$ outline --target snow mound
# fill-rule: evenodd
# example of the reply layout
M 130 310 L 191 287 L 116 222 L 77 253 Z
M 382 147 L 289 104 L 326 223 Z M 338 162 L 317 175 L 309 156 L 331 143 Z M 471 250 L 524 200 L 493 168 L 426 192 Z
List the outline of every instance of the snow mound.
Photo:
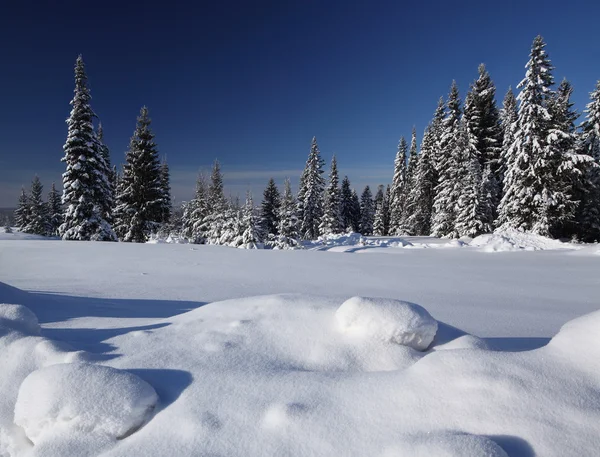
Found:
M 548 345 L 550 347 L 559 348 L 566 352 L 571 354 L 571 358 L 585 358 L 594 359 L 594 365 L 598 364 L 595 361 L 600 357 L 600 310 L 572 320 L 563 325 L 558 333 L 552 339 Z M 585 367 L 590 364 L 584 364 Z
M 350 232 L 345 234 L 332 234 L 320 236 L 316 242 L 326 246 L 347 246 L 364 245 L 366 241 L 365 237 L 359 233 Z
M 505 451 L 497 444 L 488 438 L 481 436 L 465 434 L 444 433 L 434 435 L 430 434 L 406 437 L 400 444 L 386 450 L 382 457 L 404 457 L 408 456 L 417 457 L 508 457 Z
M 391 299 L 359 297 L 352 297 L 343 303 L 334 314 L 342 331 L 385 342 L 391 342 L 421 350 L 425 350 L 432 342 L 438 329 L 438 322 L 422 307 L 412 303 Z
M 470 246 L 477 247 L 486 252 L 500 252 L 526 250 L 528 251 L 543 250 L 580 249 L 571 243 L 566 243 L 539 235 L 524 232 L 512 229 L 508 230 L 497 231 L 491 234 L 486 234 L 478 236 L 471 241 Z
M 158 398 L 154 389 L 147 383 L 133 374 L 110 367 L 81 363 L 68 363 L 48 366 L 33 372 L 23 381 L 19 390 L 15 410 L 14 423 L 23 428 L 28 438 L 35 444 L 57 433 L 95 433 L 117 439 L 124 438 L 137 430 L 146 422 L 156 405 Z
M 22 305 L 12 304 L 0 304 L 0 327 L 3 327 L 19 331 L 26 334 L 33 335 L 40 335 L 41 331 L 37 317 L 30 309 Z

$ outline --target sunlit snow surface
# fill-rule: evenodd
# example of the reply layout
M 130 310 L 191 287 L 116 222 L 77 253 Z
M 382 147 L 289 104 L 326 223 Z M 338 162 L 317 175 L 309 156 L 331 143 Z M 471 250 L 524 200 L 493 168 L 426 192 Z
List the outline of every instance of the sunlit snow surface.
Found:
M 0 304 L 0 354 L 0 456 L 280 456 L 595 456 L 600 448 L 600 295 L 598 246 L 563 243 L 517 234 L 497 234 L 473 240 L 450 241 L 427 238 L 364 238 L 353 235 L 311 243 L 304 251 L 253 251 L 183 244 L 146 244 L 63 242 L 14 234 L 0 234 Z

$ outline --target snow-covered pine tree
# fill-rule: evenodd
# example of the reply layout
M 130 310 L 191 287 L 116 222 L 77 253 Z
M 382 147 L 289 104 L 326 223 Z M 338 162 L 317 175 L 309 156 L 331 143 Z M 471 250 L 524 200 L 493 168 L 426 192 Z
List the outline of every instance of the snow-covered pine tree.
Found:
M 434 136 L 430 124 L 425 131 L 421 145 L 420 151 L 411 184 L 411 191 L 407 199 L 407 211 L 408 217 L 404 227 L 407 233 L 413 235 L 429 235 L 431 232 L 431 224 L 434 192 L 437 176 L 432 157 L 434 153 L 436 145 Z
M 47 235 L 49 231 L 49 225 L 47 207 L 43 199 L 43 186 L 38 176 L 35 176 L 31 185 L 31 191 L 29 197 L 29 222 L 23 231 L 27 233 L 39 235 Z
M 586 116 L 581 126 L 582 132 L 580 142 L 580 148 L 581 152 L 593 158 L 595 161 L 585 168 L 583 181 L 585 188 L 579 208 L 578 214 L 579 232 L 579 236 L 583 241 L 594 242 L 600 241 L 600 79 L 597 83 L 594 91 L 590 93 L 590 102 L 588 103 L 584 112 Z
M 331 162 L 331 168 L 329 176 L 329 181 L 324 196 L 323 218 L 319 226 L 319 231 L 321 235 L 337 234 L 343 231 L 341 213 L 341 198 L 339 184 L 339 179 L 336 156 L 334 155 Z
M 390 212 L 391 216 L 390 225 L 390 232 L 395 235 L 399 234 L 402 215 L 404 209 L 406 197 L 406 188 L 407 156 L 408 146 L 404 137 L 402 136 L 399 142 L 397 152 L 394 163 L 394 173 L 392 181 L 391 190 Z
M 344 176 L 341 186 L 340 197 L 340 214 L 342 229 L 345 231 L 349 231 L 353 230 L 353 208 L 352 191 L 350 183 L 348 176 Z
M 434 197 L 432 225 L 431 229 L 433 236 L 444 237 L 458 237 L 455 227 L 456 208 L 461 191 L 460 187 L 461 179 L 461 158 L 462 152 L 459 146 L 459 139 L 461 111 L 459 93 L 457 84 L 453 80 L 447 104 L 447 114 L 443 121 L 441 128 L 441 135 L 439 147 L 441 155 L 438 164 L 439 175 Z
M 58 235 L 58 229 L 63 219 L 63 210 L 61 202 L 61 196 L 56 189 L 55 184 L 56 183 L 52 183 L 51 189 L 48 195 L 47 207 L 48 213 L 49 235 L 54 236 Z
M 182 217 L 182 234 L 185 239 L 192 243 L 201 244 L 206 241 L 206 232 L 208 228 L 207 221 L 209 214 L 207 195 L 207 186 L 205 176 L 201 173 L 199 173 L 196 184 L 195 193 L 194 198 L 185 204 Z
M 411 199 L 411 194 L 414 190 L 416 169 L 418 162 L 417 148 L 416 129 L 413 127 L 411 138 L 411 143 L 409 152 L 409 156 L 405 182 L 404 203 L 399 225 L 398 229 L 396 230 L 397 234 L 403 234 L 412 235 L 413 231 L 409 221 L 411 218 L 411 212 L 415 205 L 409 205 L 408 203 Z
M 373 234 L 373 227 L 375 210 L 374 203 L 371 190 L 368 184 L 364 189 L 361 195 L 360 206 L 360 234 L 367 236 Z
M 168 163 L 165 156 L 160 166 L 160 182 L 161 192 L 160 215 L 160 220 L 161 224 L 166 225 L 170 224 L 172 213 L 172 204 L 170 180 L 170 172 Z
M 115 177 L 113 176 L 114 170 L 111 165 L 110 152 L 107 146 L 104 142 L 104 131 L 101 123 L 99 123 L 96 135 L 96 143 L 99 173 L 98 176 L 97 199 L 102 210 L 103 218 L 110 223 L 113 224 L 113 214 L 115 203 L 115 189 L 114 185 Z
M 391 193 L 391 186 L 388 184 L 386 188 L 386 191 L 384 195 L 383 208 L 383 224 L 384 228 L 383 232 L 386 236 L 390 234 L 390 229 L 391 213 L 390 209 Z
M 361 209 L 361 204 L 357 193 L 355 189 L 352 189 L 352 195 L 351 199 L 352 203 L 352 212 L 351 221 L 352 231 L 357 233 L 360 231 L 360 227 L 362 218 Z
M 517 100 L 510 86 L 503 100 L 503 107 L 500 113 L 500 118 L 503 135 L 501 155 L 499 175 L 500 175 L 500 180 L 499 184 L 501 195 L 503 194 L 504 182 L 508 163 L 512 162 L 509 152 L 514 141 L 515 133 L 517 127 L 518 113 Z
M 431 122 L 429 125 L 429 129 L 431 138 L 431 160 L 436 172 L 436 184 L 437 184 L 441 165 L 444 161 L 444 156 L 442 148 L 442 139 L 444 132 L 444 120 L 446 116 L 446 103 L 443 97 L 440 97 Z
M 240 244 L 236 247 L 247 249 L 258 249 L 263 247 L 260 232 L 255 214 L 252 196 L 250 192 L 247 192 L 246 200 L 243 211 L 241 223 L 243 228 Z
M 268 239 L 270 235 L 274 236 L 278 234 L 279 219 L 281 200 L 280 193 L 273 178 L 270 178 L 268 184 L 263 193 L 263 200 L 261 204 L 260 217 L 260 222 L 261 230 L 265 239 Z
M 228 206 L 224 194 L 223 176 L 221 172 L 220 163 L 215 159 L 211 174 L 207 197 L 208 205 L 208 214 L 206 228 L 206 235 L 207 243 L 212 244 L 221 244 L 221 239 L 228 214 L 226 212 Z
M 161 220 L 161 212 L 162 194 L 160 164 L 157 148 L 154 139 L 154 135 L 150 129 L 151 121 L 148 114 L 148 109 L 144 106 L 141 110 L 137 122 L 137 126 L 131 139 L 129 149 L 126 154 L 126 161 L 124 165 L 117 198 L 117 213 L 119 217 L 117 224 L 117 229 L 122 241 L 131 242 L 146 242 L 151 234 L 155 233 L 159 228 Z
M 14 213 L 14 219 L 15 225 L 19 231 L 23 231 L 29 224 L 31 220 L 30 211 L 30 198 L 23 187 L 21 193 L 19 196 L 17 207 Z
M 71 102 L 72 108 L 68 121 L 68 134 L 64 149 L 65 154 L 62 160 L 66 163 L 66 170 L 63 174 L 63 189 L 62 203 L 67 206 L 63 223 L 59 229 L 59 233 L 64 240 L 82 240 L 115 241 L 116 237 L 109 222 L 105 218 L 105 191 L 106 175 L 93 126 L 93 119 L 95 115 L 90 105 L 91 96 L 87 84 L 87 78 L 82 57 L 78 56 L 75 67 L 75 82 L 74 97 Z
M 319 224 L 323 214 L 323 194 L 325 186 L 325 182 L 322 176 L 324 163 L 318 148 L 316 137 L 313 137 L 311 148 L 301 180 L 300 190 L 298 195 L 299 205 L 299 212 L 301 216 L 301 238 L 310 240 L 315 239 L 319 236 Z
M 553 99 L 551 88 L 554 82 L 551 63 L 545 50 L 546 45 L 541 37 L 537 36 L 533 43 L 525 77 L 518 87 L 522 89 L 517 98 L 520 102 L 515 138 L 508 152 L 509 159 L 504 184 L 504 195 L 499 208 L 499 225 L 503 228 L 514 228 L 546 236 L 552 236 L 556 226 L 569 218 L 575 206 L 569 191 L 565 191 L 561 172 L 564 156 L 559 145 L 559 137 L 553 125 L 549 109 Z
M 373 235 L 378 236 L 385 236 L 385 201 L 384 186 L 379 184 L 378 189 L 375 198 L 374 203 L 375 209 L 373 225 Z
M 279 222 L 278 227 L 278 235 L 269 237 L 266 244 L 273 249 L 301 249 L 302 245 L 300 243 L 298 230 L 299 222 L 297 215 L 297 205 L 291 189 L 290 179 L 286 178 L 284 185 L 284 190 L 281 201 L 278 218 Z
M 480 152 L 477 148 L 477 142 L 476 137 L 469 129 L 467 117 L 465 116 L 460 120 L 456 149 L 462 153 L 460 161 L 461 180 L 460 183 L 460 193 L 456 207 L 456 215 L 454 223 L 457 236 L 465 236 L 474 237 L 485 232 L 489 232 L 490 228 L 483 219 L 481 197 L 481 188 L 482 176 L 481 169 Z M 469 95 L 465 103 L 465 110 L 470 101 Z

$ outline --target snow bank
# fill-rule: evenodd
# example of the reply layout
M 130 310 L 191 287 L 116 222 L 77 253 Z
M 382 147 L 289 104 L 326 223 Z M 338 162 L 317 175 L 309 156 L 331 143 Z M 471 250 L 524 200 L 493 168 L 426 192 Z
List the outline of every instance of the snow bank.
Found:
M 32 335 L 40 335 L 41 331 L 37 317 L 30 309 L 22 305 L 10 304 L 0 304 L 0 328 L 3 327 L 8 328 Z
M 432 343 L 438 328 L 437 321 L 421 306 L 411 303 L 392 299 L 357 297 L 353 297 L 343 303 L 336 312 L 336 318 L 339 326 L 343 331 L 386 342 L 391 342 L 411 347 L 418 350 L 424 350 Z
M 124 438 L 139 429 L 149 417 L 156 405 L 158 398 L 156 393 L 150 385 L 138 377 L 130 373 L 105 366 L 78 363 L 74 364 L 57 364 L 34 371 L 23 382 L 20 387 L 15 408 L 14 422 L 23 428 L 28 438 L 35 444 L 56 433 L 74 432 L 97 433 L 117 439 Z
M 405 436 L 401 442 L 396 446 L 389 448 L 384 452 L 382 457 L 492 457 L 508 457 L 505 451 L 497 444 L 488 438 L 481 436 L 465 434 L 447 433 L 441 433 L 439 434 L 426 434 L 414 436 Z
M 560 241 L 534 234 L 515 230 L 503 230 L 488 234 L 480 235 L 471 241 L 470 246 L 477 247 L 486 252 L 500 252 L 526 250 L 530 251 L 539 250 L 577 249 L 580 249 L 576 245 L 569 243 L 564 243 Z

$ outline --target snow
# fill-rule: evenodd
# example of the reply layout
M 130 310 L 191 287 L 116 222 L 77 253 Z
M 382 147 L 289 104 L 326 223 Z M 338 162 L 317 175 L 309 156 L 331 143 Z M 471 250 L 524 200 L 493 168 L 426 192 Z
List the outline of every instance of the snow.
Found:
M 53 439 L 55 434 L 75 434 L 79 433 L 104 435 L 114 439 L 123 439 L 139 429 L 150 416 L 157 404 L 157 394 L 150 385 L 133 374 L 105 366 L 80 363 L 66 363 L 48 366 L 32 372 L 21 384 L 15 406 L 14 423 L 23 428 L 27 437 L 36 445 L 46 440 Z
M 432 343 L 438 328 L 437 321 L 431 317 L 425 309 L 416 304 L 389 299 L 357 297 L 352 297 L 344 302 L 336 312 L 336 318 L 341 330 L 348 333 L 385 342 L 390 342 L 411 347 L 417 350 L 424 350 Z
M 486 252 L 497 252 L 527 250 L 547 250 L 570 249 L 578 249 L 579 247 L 572 243 L 566 243 L 539 235 L 527 233 L 512 229 L 505 229 L 497 231 L 492 234 L 481 235 L 475 238 L 471 241 L 470 246 L 477 247 Z
M 42 336 L 26 308 L 1 306 L 0 346 L 0 457 L 33 457 L 208 455 L 256 457 L 267 455 L 320 456 L 558 456 L 596 455 L 600 442 L 597 426 L 600 421 L 600 295 L 598 246 L 563 243 L 571 249 L 519 250 L 502 255 L 488 255 L 481 247 L 425 237 L 402 237 L 414 247 L 390 246 L 389 238 L 366 238 L 364 249 L 337 253 L 326 250 L 242 250 L 211 246 L 169 243 L 150 244 L 44 241 L 13 238 L 0 241 L 0 302 L 26 307 L 37 316 Z M 420 350 L 394 342 L 400 328 L 416 328 L 419 318 L 438 328 L 431 342 Z M 351 332 L 340 328 L 339 316 L 357 326 Z M 154 414 L 145 415 L 143 407 L 156 404 Z
M 4 327 L 9 329 L 16 330 L 33 335 L 39 335 L 41 331 L 38 321 L 37 316 L 26 307 L 21 305 L 5 304 L 0 304 L 0 328 Z M 0 289 L 2 286 L 0 283 Z

